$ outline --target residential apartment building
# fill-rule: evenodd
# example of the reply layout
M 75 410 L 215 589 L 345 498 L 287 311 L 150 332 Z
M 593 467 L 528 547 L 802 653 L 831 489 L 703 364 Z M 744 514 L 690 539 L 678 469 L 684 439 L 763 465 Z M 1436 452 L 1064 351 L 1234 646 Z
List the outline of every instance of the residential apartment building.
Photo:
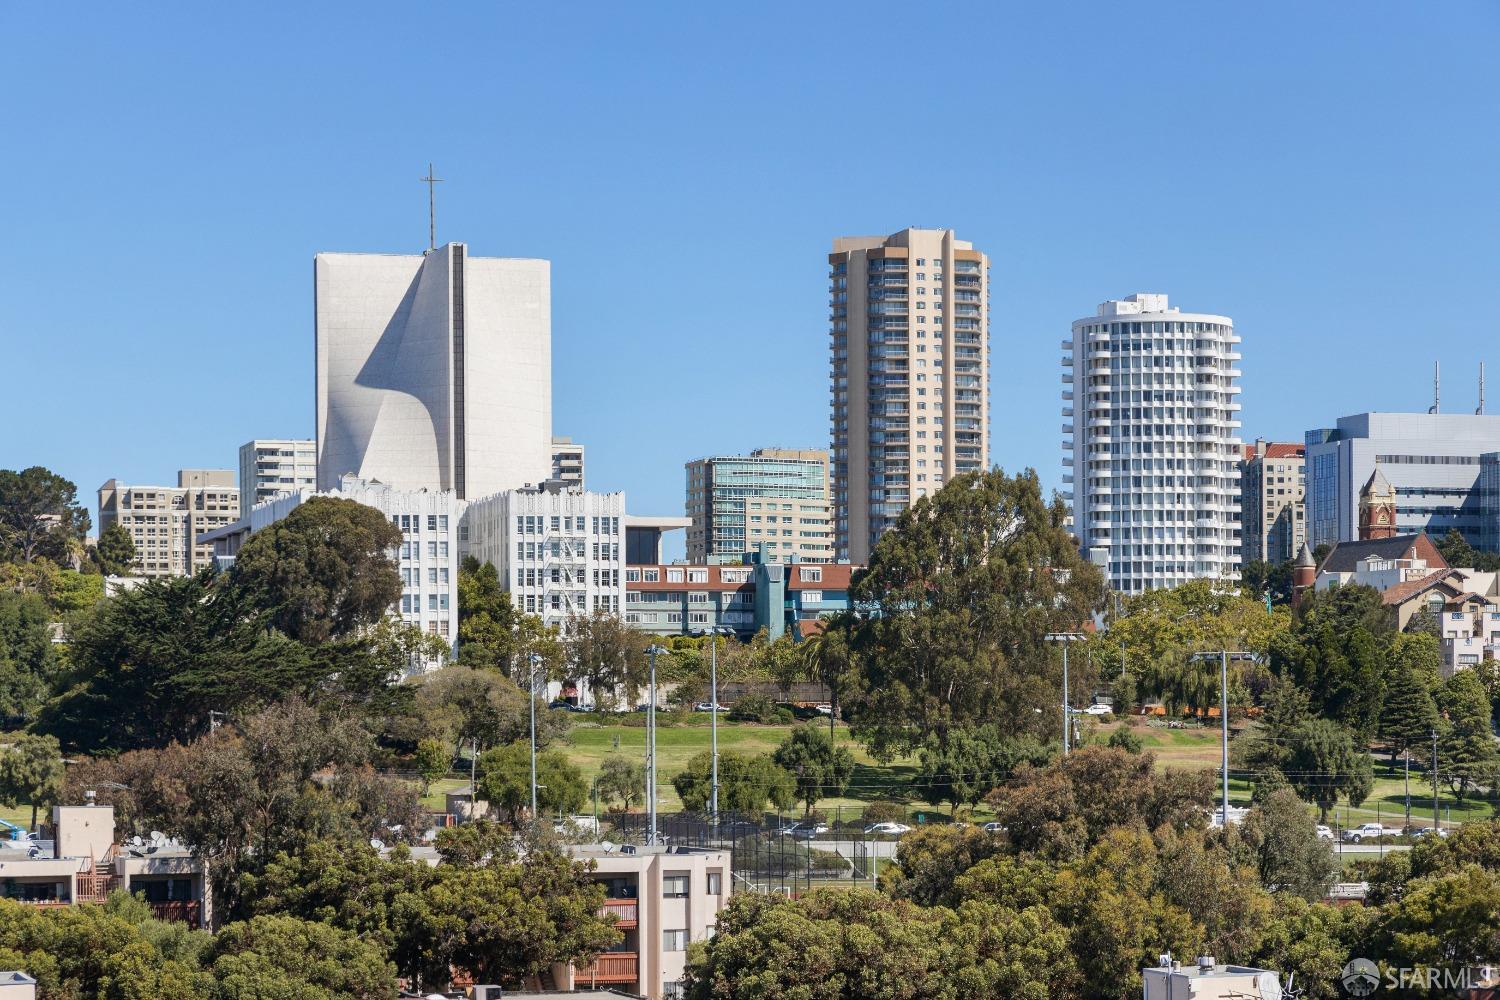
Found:
M 305 489 L 316 489 L 316 443 L 312 440 L 255 439 L 239 447 L 240 518 L 246 517 L 254 506 L 284 493 Z
M 400 490 L 382 483 L 371 483 L 347 475 L 335 490 L 317 491 L 303 489 L 257 505 L 243 518 L 201 537 L 199 541 L 211 549 L 216 566 L 226 570 L 249 537 L 289 515 L 293 510 L 317 497 L 349 499 L 382 512 L 401 533 L 402 541 L 393 553 L 402 582 L 402 596 L 390 611 L 402 621 L 447 641 L 451 651 L 456 643 L 458 612 L 458 569 L 461 557 L 460 526 L 468 504 L 449 492 L 426 490 Z M 421 673 L 438 665 L 434 662 L 411 663 L 409 673 Z
M 789 631 L 799 638 L 820 630 L 820 617 L 850 608 L 849 587 L 854 567 L 845 563 L 773 563 L 757 554 L 742 565 L 674 564 L 630 565 L 625 568 L 625 621 L 634 627 L 656 635 L 693 634 L 717 628 L 731 628 L 741 639 L 748 639 L 764 628 L 773 640 Z
M 1085 556 L 1102 567 L 1112 588 L 1128 594 L 1176 586 L 1194 579 L 1237 580 L 1241 548 L 1239 401 L 1238 337 L 1228 316 L 1180 312 L 1164 294 L 1136 294 L 1099 305 L 1096 315 L 1075 321 L 1063 348 L 1064 483 L 1071 485 L 1073 527 Z
M 1143 1000 L 1175 1000 L 1180 997 L 1195 1000 L 1280 1000 L 1285 995 L 1278 972 L 1251 967 L 1222 964 L 1210 956 L 1199 957 L 1192 965 L 1174 961 L 1167 955 L 1162 966 L 1142 969 Z
M 988 257 L 948 229 L 906 229 L 885 237 L 840 237 L 830 253 L 830 318 L 832 478 L 837 560 L 865 563 L 875 542 L 909 506 L 961 473 L 982 471 L 987 465 L 989 408 L 988 381 Z
M 727 907 L 733 886 L 730 851 L 659 846 L 618 846 L 602 844 L 567 847 L 570 857 L 594 863 L 591 879 L 604 885 L 607 893 L 603 912 L 615 915 L 622 939 L 585 968 L 566 967 L 553 970 L 560 989 L 586 990 L 614 986 L 650 1000 L 672 1000 L 685 996 L 687 945 L 712 937 L 720 914 Z
M 583 445 L 572 441 L 571 437 L 561 436 L 554 436 L 551 441 L 552 461 L 551 478 L 580 489 L 584 488 L 585 449 Z
M 823 450 L 756 449 L 747 456 L 714 456 L 687 463 L 686 512 L 691 520 L 687 538 L 687 559 L 699 563 L 739 563 L 747 552 L 764 550 L 771 561 L 831 562 L 835 556 L 829 485 L 829 455 Z
M 135 575 L 155 577 L 190 575 L 212 563 L 213 547 L 198 542 L 199 535 L 235 521 L 239 511 L 239 495 L 233 470 L 185 469 L 178 472 L 177 487 L 128 485 L 112 478 L 98 489 L 98 527 L 101 532 L 118 523 L 130 533 L 136 552 Z
M 1246 445 L 1240 466 L 1241 488 L 1241 565 L 1257 561 L 1276 563 L 1292 560 L 1306 541 L 1305 496 L 1305 445 L 1298 443 L 1278 443 L 1257 439 L 1253 445 Z
M 450 492 L 461 501 L 542 482 L 551 475 L 550 264 L 544 260 L 470 257 L 465 244 L 453 243 L 420 255 L 321 253 L 315 256 L 317 487 L 334 490 L 346 474 L 402 490 Z
M 517 610 L 540 616 L 546 624 L 565 627 L 570 618 L 602 610 L 618 615 L 624 611 L 624 560 L 625 498 L 623 493 L 592 493 L 553 481 L 538 487 L 506 491 L 469 503 L 463 526 L 463 553 L 494 565 Z
M 1481 478 L 1485 456 L 1500 451 L 1500 415 L 1370 412 L 1339 418 L 1335 427 L 1310 430 L 1306 435 L 1307 512 L 1308 540 L 1313 547 L 1356 539 L 1359 534 L 1360 492 L 1378 468 L 1395 492 L 1395 533 L 1408 534 L 1424 531 L 1438 539 L 1457 528 L 1475 548 L 1500 540 L 1489 527 L 1496 505 L 1486 497 Z
M 110 892 L 121 889 L 142 898 L 156 918 L 202 927 L 211 922 L 211 886 L 204 863 L 188 847 L 156 833 L 148 843 L 139 837 L 117 844 L 113 807 L 106 805 L 56 805 L 51 810 L 50 839 L 27 842 L 0 840 L 0 897 L 37 906 L 63 906 L 105 902 Z

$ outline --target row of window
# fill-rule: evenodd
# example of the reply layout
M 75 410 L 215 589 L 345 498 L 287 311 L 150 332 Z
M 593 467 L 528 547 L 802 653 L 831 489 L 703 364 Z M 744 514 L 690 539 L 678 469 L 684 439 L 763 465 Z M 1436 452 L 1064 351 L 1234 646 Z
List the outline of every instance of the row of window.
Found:
M 428 593 L 426 602 L 428 611 L 445 611 L 450 609 L 450 595 L 446 593 Z M 402 594 L 401 605 L 403 614 L 414 614 L 421 612 L 422 594 Z
M 516 531 L 520 534 L 542 534 L 546 530 L 553 532 L 565 531 L 576 533 L 584 533 L 590 528 L 593 535 L 619 535 L 619 518 L 615 516 L 597 516 L 575 515 L 517 515 L 516 520 Z
M 390 515 L 391 522 L 404 534 L 420 533 L 422 529 L 423 515 L 401 515 Z M 425 515 L 426 531 L 447 533 L 449 529 L 449 515 Z
M 430 541 L 426 543 L 427 559 L 447 559 L 449 555 L 449 542 L 445 541 L 440 542 Z M 402 542 L 400 550 L 400 559 L 405 560 L 416 560 L 421 558 L 423 550 L 422 542 Z

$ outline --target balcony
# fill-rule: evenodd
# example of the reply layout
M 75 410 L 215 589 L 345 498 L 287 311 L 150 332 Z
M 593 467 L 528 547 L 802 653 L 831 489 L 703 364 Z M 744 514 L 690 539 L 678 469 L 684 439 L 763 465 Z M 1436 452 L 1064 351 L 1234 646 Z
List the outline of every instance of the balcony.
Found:
M 154 917 L 158 920 L 185 923 L 194 928 L 201 928 L 201 903 L 196 900 L 168 900 L 148 903 Z
M 606 917 L 612 914 L 616 917 L 617 926 L 623 929 L 636 928 L 638 921 L 638 901 L 634 899 L 606 899 L 599 915 Z
M 591 986 L 605 984 L 636 984 L 639 978 L 638 968 L 639 962 L 638 954 L 633 952 L 607 952 L 599 955 L 595 962 L 588 966 L 577 970 L 574 977 L 575 984 L 580 986 L 586 983 Z

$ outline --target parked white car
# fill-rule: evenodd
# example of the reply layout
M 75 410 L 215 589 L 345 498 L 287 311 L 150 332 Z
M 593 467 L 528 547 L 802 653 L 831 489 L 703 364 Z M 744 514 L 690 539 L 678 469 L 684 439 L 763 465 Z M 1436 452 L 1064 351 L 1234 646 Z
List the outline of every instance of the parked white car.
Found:
M 909 832 L 912 828 L 906 824 L 890 821 L 870 825 L 864 831 L 865 835 L 876 834 L 899 835 Z
M 1348 829 L 1343 832 L 1343 841 L 1351 843 L 1359 843 L 1366 839 L 1376 839 L 1383 836 L 1394 836 L 1399 834 L 1400 830 L 1393 828 L 1388 828 L 1379 823 L 1367 823 L 1358 827 Z
M 1112 715 L 1113 711 L 1112 706 L 1107 704 L 1094 704 L 1087 707 L 1084 711 L 1085 715 L 1096 716 Z
M 986 832 L 993 833 L 997 833 L 1006 832 L 1006 828 L 1002 823 L 993 821 L 984 824 L 983 828 Z
M 1320 824 L 1316 826 L 1316 834 L 1319 839 L 1330 840 L 1334 840 L 1334 834 L 1330 827 Z
M 1449 834 L 1448 829 L 1438 829 L 1429 826 L 1417 829 L 1411 834 L 1415 838 L 1420 838 L 1435 835 L 1441 838 L 1446 838 Z

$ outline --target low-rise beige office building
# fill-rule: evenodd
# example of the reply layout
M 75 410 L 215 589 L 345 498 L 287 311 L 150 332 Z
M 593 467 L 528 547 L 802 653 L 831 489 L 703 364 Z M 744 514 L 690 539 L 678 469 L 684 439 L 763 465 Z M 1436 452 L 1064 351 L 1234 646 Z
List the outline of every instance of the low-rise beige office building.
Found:
M 239 515 L 239 496 L 234 470 L 180 469 L 176 486 L 130 485 L 112 478 L 98 489 L 99 532 L 120 523 L 130 534 L 135 547 L 136 559 L 133 575 L 161 577 L 190 575 L 212 563 L 214 546 L 196 542 L 201 534 L 233 523 Z

